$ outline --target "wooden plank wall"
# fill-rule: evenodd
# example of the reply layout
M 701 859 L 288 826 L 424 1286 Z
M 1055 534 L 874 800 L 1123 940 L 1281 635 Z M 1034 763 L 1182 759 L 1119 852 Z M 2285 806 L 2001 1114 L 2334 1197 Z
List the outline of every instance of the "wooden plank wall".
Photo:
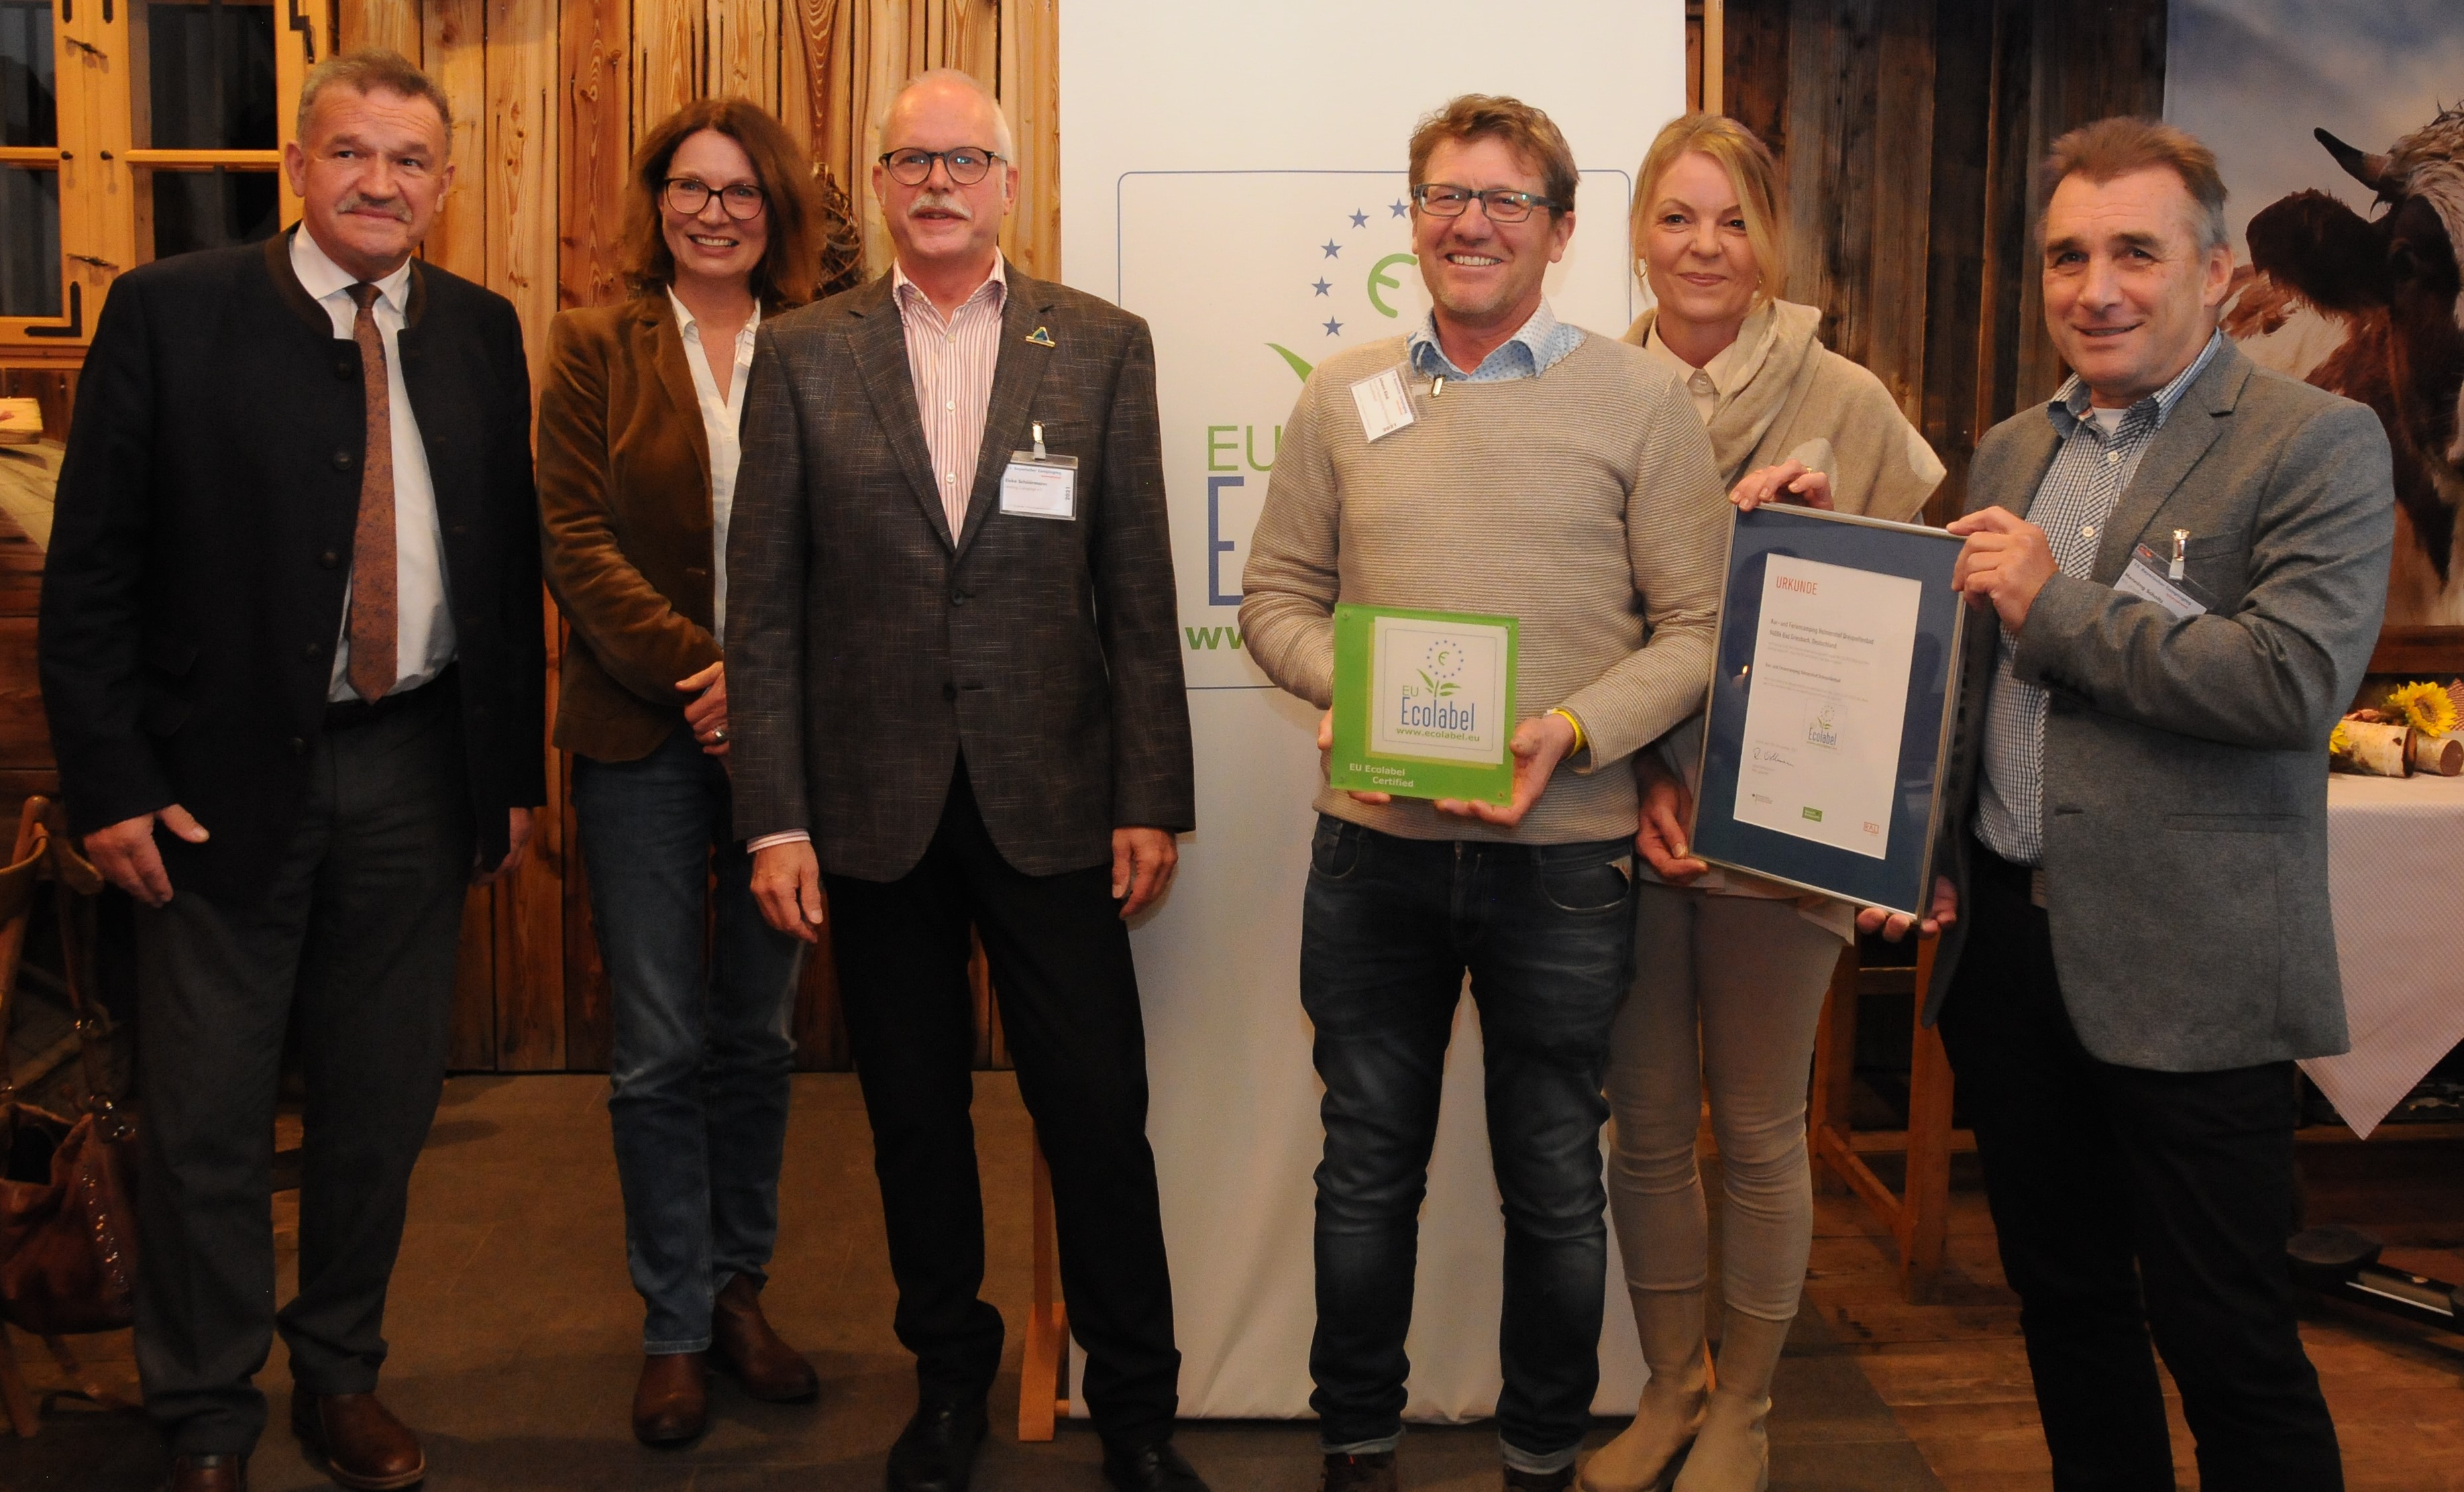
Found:
M 1727 108 L 1767 139 L 1781 162 L 1791 195 L 1790 297 L 1823 306 L 1825 341 L 1874 369 L 1952 469 L 1931 510 L 1940 522 L 1962 506 L 1968 458 L 1981 430 L 2052 389 L 2062 372 L 2042 328 L 2032 237 L 2042 196 L 2034 166 L 2060 132 L 2102 114 L 2162 110 L 2166 0 L 1727 0 L 1721 58 Z M 960 66 L 996 86 L 1013 128 L 1023 181 L 1005 247 L 1031 274 L 1058 274 L 1057 0 L 341 0 L 344 44 L 389 46 L 423 63 L 454 103 L 457 184 L 427 250 L 432 261 L 507 295 L 520 313 L 536 371 L 548 320 L 560 307 L 604 303 L 626 294 L 616 263 L 625 166 L 635 139 L 667 111 L 703 93 L 740 93 L 777 110 L 861 215 L 869 273 L 887 266 L 887 242 L 868 186 L 880 110 L 901 80 L 929 66 Z M 470 899 L 452 1060 L 463 1070 L 603 1069 L 609 1049 L 606 992 L 562 791 L 564 763 L 549 753 L 557 800 L 539 821 L 532 858 L 518 880 Z M 846 1049 L 827 957 L 810 959 L 795 1026 L 804 1065 L 845 1066 Z M 64 434 L 73 373 L 21 377 L 46 399 L 46 430 Z M 984 1012 L 978 1057 L 1002 1063 L 997 1021 Z M 561 623 L 549 619 L 551 669 L 562 649 Z
M 1009 232 L 1013 254 L 1034 274 L 1058 272 L 1054 0 L 341 0 L 343 45 L 389 47 L 419 62 L 445 89 L 454 110 L 455 186 L 425 250 L 431 262 L 499 291 L 517 305 L 538 380 L 548 322 L 559 309 L 624 298 L 618 261 L 626 165 L 640 134 L 678 105 L 704 95 L 742 95 L 779 113 L 826 175 L 861 208 L 869 274 L 887 267 L 889 250 L 868 186 L 880 110 L 903 79 L 929 67 L 957 65 L 995 87 L 1005 101 L 1027 180 Z M 564 760 L 548 752 L 553 801 L 535 824 L 532 854 L 517 879 L 470 898 L 451 1062 L 461 1070 L 604 1069 L 609 1057 L 608 996 L 566 801 Z M 848 1060 L 828 957 L 809 958 L 795 1025 L 803 1065 L 843 1068 Z M 979 1014 L 979 1061 L 1006 1064 L 997 1022 L 986 1004 Z M 550 692 L 564 642 L 561 621 L 549 616 Z M 989 1000 L 978 955 L 979 1006 Z
M 1727 0 L 1725 78 L 1728 112 L 1755 129 L 1779 156 L 1790 192 L 1790 298 L 1822 306 L 1825 343 L 1875 370 L 1952 471 L 1928 511 L 1939 523 L 1964 503 L 1966 468 L 1978 435 L 2024 403 L 2048 396 L 2063 373 L 2043 328 L 2033 237 L 2042 203 L 2035 166 L 2059 133 L 2103 115 L 2162 113 L 2166 0 Z

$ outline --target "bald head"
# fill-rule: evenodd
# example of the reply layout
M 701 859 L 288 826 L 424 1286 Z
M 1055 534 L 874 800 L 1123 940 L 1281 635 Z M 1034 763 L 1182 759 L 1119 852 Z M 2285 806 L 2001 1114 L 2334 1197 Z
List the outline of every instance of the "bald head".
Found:
M 892 97 L 883 116 L 881 148 L 886 151 L 915 143 L 903 137 L 915 129 L 919 113 L 973 127 L 977 143 L 989 145 L 1006 163 L 1016 162 L 1011 134 L 997 99 L 981 82 L 959 69 L 939 67 L 910 78 Z
M 995 267 L 1001 226 L 1014 202 L 1019 178 L 1008 131 L 998 105 L 981 84 L 956 70 L 936 70 L 911 80 L 894 96 L 883 119 L 879 156 L 870 179 L 902 270 L 947 316 L 979 286 Z

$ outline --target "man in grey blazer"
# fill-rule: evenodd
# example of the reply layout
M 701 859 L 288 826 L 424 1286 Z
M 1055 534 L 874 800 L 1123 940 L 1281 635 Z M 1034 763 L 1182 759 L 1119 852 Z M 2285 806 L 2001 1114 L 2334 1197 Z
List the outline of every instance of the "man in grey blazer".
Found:
M 891 1492 L 956 1492 L 967 1483 L 1004 1336 L 999 1313 L 981 1299 L 982 1218 L 971 1126 L 969 926 L 980 931 L 1022 1089 L 1051 1169 L 1065 1286 L 1109 1481 L 1126 1492 L 1203 1492 L 1171 1443 L 1178 1363 L 1153 1154 L 1140 1007 L 1124 920 L 1162 894 L 1194 813 L 1193 770 L 1162 475 L 1152 341 L 1142 320 L 1096 298 L 1019 274 L 997 251 L 1018 175 L 999 106 L 965 74 L 939 71 L 912 80 L 891 102 L 872 182 L 898 254 L 889 276 L 761 325 L 751 376 L 730 542 L 729 637 L 737 827 L 756 852 L 751 883 L 772 925 L 812 940 L 826 891 L 847 1024 L 874 1137 L 903 1344 L 917 1356 L 920 1405 L 889 1458 Z
M 2343 1486 L 2336 1433 L 2299 1336 L 2282 1246 L 2294 1214 L 2294 1062 L 2347 1046 L 2328 898 L 2324 742 L 2360 683 L 2381 622 L 2392 534 L 2391 459 L 2379 423 L 2365 407 L 2255 367 L 2215 331 L 2232 267 L 2213 155 L 2169 125 L 2117 118 L 2063 136 L 2048 161 L 2042 280 L 2049 331 L 2075 373 L 2047 406 L 2024 409 L 1981 441 L 1972 465 L 1958 584 L 2000 620 L 1969 653 L 1934 920 L 1946 929 L 1925 1015 L 1937 1019 L 1978 1139 L 2006 1276 L 2020 1295 L 2031 1366 L 2057 1488 L 2172 1488 L 2171 1455 L 2149 1332 L 2176 1380 L 2206 1487 L 2316 1490 Z

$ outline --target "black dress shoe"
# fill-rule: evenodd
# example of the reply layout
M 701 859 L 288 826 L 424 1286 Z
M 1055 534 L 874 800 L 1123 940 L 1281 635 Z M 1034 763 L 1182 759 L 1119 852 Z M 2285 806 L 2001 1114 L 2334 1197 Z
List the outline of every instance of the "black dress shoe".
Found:
M 1105 1479 L 1116 1492 L 1208 1492 L 1207 1484 L 1179 1454 L 1169 1438 L 1133 1445 L 1107 1441 L 1103 1464 Z
M 887 1465 L 889 1492 L 966 1492 L 975 1456 L 988 1434 L 987 1412 L 981 1399 L 969 1402 L 921 1403 L 891 1448 Z

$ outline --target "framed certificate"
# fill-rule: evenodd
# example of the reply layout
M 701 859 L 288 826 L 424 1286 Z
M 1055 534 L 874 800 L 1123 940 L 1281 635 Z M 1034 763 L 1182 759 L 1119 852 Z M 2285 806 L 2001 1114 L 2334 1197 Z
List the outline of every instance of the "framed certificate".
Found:
M 1936 529 L 1794 507 L 1767 506 L 1734 516 L 1730 535 L 1690 847 L 1702 859 L 1814 891 L 1920 916 L 1929 904 L 1928 877 L 1968 609 L 1950 584 L 1962 540 Z
M 1511 799 L 1518 623 L 1508 617 L 1343 604 L 1334 610 L 1334 698 L 1329 780 L 1335 788 L 1423 799 L 1451 799 L 1505 804 Z

